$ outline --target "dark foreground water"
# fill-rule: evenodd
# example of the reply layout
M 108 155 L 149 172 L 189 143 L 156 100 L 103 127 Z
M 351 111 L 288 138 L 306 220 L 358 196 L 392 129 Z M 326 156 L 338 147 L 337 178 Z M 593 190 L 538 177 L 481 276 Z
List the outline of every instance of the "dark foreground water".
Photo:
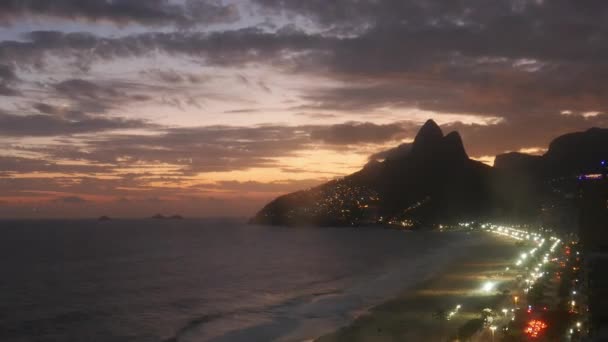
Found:
M 440 271 L 454 254 L 461 252 L 472 239 L 465 234 L 407 233 L 392 230 L 308 228 L 303 229 L 251 226 L 225 220 L 186 220 L 182 221 L 126 220 L 104 222 L 90 221 L 0 222 L 0 341 L 262 341 L 276 340 L 299 341 L 312 338 L 348 323 L 355 313 L 394 296 L 404 289 Z

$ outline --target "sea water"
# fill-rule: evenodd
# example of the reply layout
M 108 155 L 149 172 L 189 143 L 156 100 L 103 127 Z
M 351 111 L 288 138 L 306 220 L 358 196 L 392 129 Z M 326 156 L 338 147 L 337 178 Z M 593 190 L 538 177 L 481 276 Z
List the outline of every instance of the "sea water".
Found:
M 347 324 L 367 309 L 395 296 L 439 272 L 474 240 L 474 236 L 462 233 L 410 232 L 368 228 L 293 228 L 246 225 L 235 220 L 151 220 L 75 221 L 0 221 L 0 342 L 30 341 L 291 341 L 309 340 Z

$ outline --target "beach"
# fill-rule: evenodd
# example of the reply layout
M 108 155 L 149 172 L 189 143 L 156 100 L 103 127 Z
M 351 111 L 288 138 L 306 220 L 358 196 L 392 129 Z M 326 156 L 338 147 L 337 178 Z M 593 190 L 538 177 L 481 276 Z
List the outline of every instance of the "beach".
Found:
M 487 307 L 492 308 L 506 298 L 498 293 L 512 285 L 512 278 L 503 271 L 512 264 L 517 255 L 519 249 L 512 239 L 487 234 L 476 240 L 466 253 L 459 253 L 442 273 L 404 292 L 397 297 L 371 309 L 358 317 L 349 325 L 315 340 L 320 342 L 355 341 L 443 341 L 450 340 L 466 322 L 479 317 L 482 310 Z M 435 314 L 441 309 L 449 312 L 458 305 L 462 308 L 449 320 L 436 319 Z M 491 291 L 485 292 L 480 288 L 488 281 L 496 282 L 496 287 Z M 476 337 L 480 339 L 490 338 L 489 332 L 484 331 Z

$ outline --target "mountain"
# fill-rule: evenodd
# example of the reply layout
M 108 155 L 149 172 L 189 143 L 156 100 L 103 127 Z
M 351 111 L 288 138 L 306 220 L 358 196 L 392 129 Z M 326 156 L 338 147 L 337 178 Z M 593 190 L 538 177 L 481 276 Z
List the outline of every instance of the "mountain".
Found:
M 265 206 L 251 221 L 259 224 L 294 225 L 308 224 L 317 225 L 355 225 L 380 223 L 410 227 L 441 222 L 454 222 L 470 219 L 489 214 L 492 208 L 491 204 L 492 194 L 490 185 L 492 168 L 469 158 L 466 153 L 460 136 L 456 131 L 445 135 L 434 121 L 429 120 L 422 126 L 412 145 L 400 149 L 382 162 L 370 162 L 361 170 L 351 175 L 305 191 L 300 191 L 280 197 Z
M 252 224 L 346 226 L 372 224 L 398 225 L 405 227 L 421 227 L 489 218 L 520 222 L 542 221 L 557 225 L 573 225 L 578 174 L 595 173 L 601 169 L 600 161 L 608 161 L 608 129 L 594 128 L 581 132 L 563 135 L 553 140 L 544 156 L 536 156 L 513 152 L 497 156 L 493 167 L 471 160 L 464 149 L 460 135 L 456 131 L 445 135 L 436 123 L 429 119 L 421 128 L 412 144 L 404 144 L 375 156 L 384 157 L 384 161 L 373 160 L 356 173 L 314 188 L 281 196 L 268 204 L 251 219 Z
M 605 171 L 605 165 L 608 160 L 608 129 L 592 128 L 586 131 L 562 135 L 551 142 L 546 153 L 540 156 L 534 156 L 521 153 L 510 153 L 498 155 L 495 160 L 495 174 L 496 194 L 502 199 L 501 203 L 505 213 L 512 217 L 534 219 L 554 228 L 570 229 L 577 226 L 578 212 L 578 204 L 577 200 L 580 185 L 577 176 L 585 174 L 598 174 Z
M 527 174 L 543 178 L 551 178 L 569 176 L 575 176 L 584 173 L 593 173 L 600 172 L 602 160 L 608 160 L 608 129 L 596 128 L 592 128 L 586 131 L 567 134 L 561 136 L 555 139 L 550 143 L 549 148 L 545 154 L 541 156 L 533 156 L 520 153 L 510 153 L 496 156 L 495 167 L 500 170 Z

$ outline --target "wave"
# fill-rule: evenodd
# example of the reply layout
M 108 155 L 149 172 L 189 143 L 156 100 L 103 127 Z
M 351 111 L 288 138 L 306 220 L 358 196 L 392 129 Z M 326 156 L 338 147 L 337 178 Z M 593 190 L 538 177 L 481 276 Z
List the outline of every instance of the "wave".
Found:
M 271 305 L 203 316 L 190 322 L 167 342 L 208 341 L 216 342 L 235 341 L 298 341 L 309 340 L 348 324 L 357 316 L 369 309 L 405 291 L 438 275 L 455 259 L 479 241 L 471 236 L 465 239 L 461 238 L 437 248 L 428 249 L 415 258 L 401 258 L 363 278 L 355 279 L 353 283 L 339 289 L 335 288 L 315 289 L 308 293 L 288 296 Z

